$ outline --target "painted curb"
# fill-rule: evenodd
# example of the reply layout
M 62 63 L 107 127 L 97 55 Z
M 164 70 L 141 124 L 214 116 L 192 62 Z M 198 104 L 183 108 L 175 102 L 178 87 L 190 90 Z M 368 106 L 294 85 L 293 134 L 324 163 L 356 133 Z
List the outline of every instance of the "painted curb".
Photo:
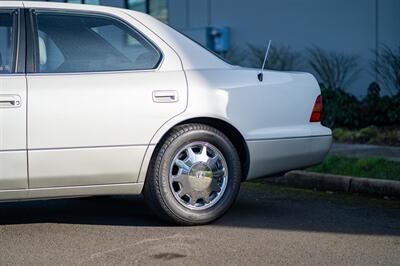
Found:
M 360 178 L 349 176 L 344 176 L 328 174 L 315 173 L 297 170 L 286 173 L 284 176 L 280 177 L 267 178 L 266 181 L 268 182 L 286 185 L 295 187 L 321 190 L 345 192 L 365 194 L 381 196 L 386 196 L 400 198 L 400 181 L 384 180 L 365 178 Z

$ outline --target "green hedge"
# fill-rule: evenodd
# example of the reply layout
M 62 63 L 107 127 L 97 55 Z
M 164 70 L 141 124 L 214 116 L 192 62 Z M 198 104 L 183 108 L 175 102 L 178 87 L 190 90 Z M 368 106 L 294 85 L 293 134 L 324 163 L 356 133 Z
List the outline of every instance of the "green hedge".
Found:
M 392 128 L 379 128 L 375 126 L 371 126 L 356 130 L 352 130 L 341 128 L 337 128 L 333 129 L 333 136 L 335 141 L 341 143 L 349 143 L 372 144 L 383 145 L 400 146 L 400 129 Z
M 339 128 L 358 129 L 370 126 L 385 127 L 400 127 L 400 94 L 393 96 L 381 96 L 379 86 L 375 83 L 373 83 L 369 86 L 367 95 L 363 99 L 359 99 L 353 95 L 341 89 L 337 89 L 321 88 L 323 98 L 324 112 L 322 118 L 322 123 L 331 128 Z

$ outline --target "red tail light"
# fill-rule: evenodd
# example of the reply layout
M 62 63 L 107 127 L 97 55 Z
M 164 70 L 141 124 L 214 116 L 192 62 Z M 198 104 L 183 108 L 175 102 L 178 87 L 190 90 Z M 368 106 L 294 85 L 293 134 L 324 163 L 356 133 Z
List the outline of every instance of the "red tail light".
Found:
M 322 98 L 320 94 L 316 99 L 312 113 L 310 118 L 310 122 L 319 122 L 321 121 L 321 117 L 323 109 Z

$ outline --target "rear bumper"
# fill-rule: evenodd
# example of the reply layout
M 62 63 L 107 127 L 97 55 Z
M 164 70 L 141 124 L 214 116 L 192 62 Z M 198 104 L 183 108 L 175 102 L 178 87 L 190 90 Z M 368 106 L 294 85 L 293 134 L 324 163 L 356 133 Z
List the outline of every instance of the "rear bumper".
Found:
M 328 152 L 331 146 L 332 140 L 332 135 L 325 135 L 323 136 L 318 136 L 294 138 L 281 139 L 261 140 L 247 141 L 250 158 L 249 171 L 246 180 L 248 180 L 265 176 L 310 166 L 320 163 Z

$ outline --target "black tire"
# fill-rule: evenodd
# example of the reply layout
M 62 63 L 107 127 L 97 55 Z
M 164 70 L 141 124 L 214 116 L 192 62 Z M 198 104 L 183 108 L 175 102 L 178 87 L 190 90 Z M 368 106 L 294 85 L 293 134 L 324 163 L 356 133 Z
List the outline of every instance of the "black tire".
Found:
M 175 224 L 184 225 L 199 225 L 211 222 L 221 217 L 233 204 L 239 192 L 241 180 L 241 163 L 237 151 L 229 139 L 220 131 L 212 127 L 201 124 L 188 124 L 175 127 L 170 131 L 161 144 L 157 148 L 150 164 L 144 187 L 144 196 L 146 201 L 152 210 L 162 219 Z M 228 179 L 225 191 L 222 196 L 216 204 L 204 210 L 193 210 L 182 205 L 174 196 L 170 187 L 169 178 L 169 171 L 171 163 L 179 149 L 190 143 L 197 141 L 204 141 L 209 143 L 216 147 L 222 154 L 225 157 L 228 169 Z

